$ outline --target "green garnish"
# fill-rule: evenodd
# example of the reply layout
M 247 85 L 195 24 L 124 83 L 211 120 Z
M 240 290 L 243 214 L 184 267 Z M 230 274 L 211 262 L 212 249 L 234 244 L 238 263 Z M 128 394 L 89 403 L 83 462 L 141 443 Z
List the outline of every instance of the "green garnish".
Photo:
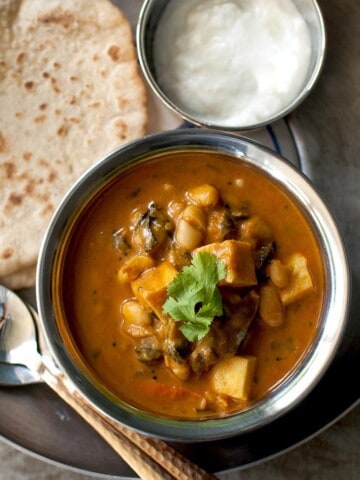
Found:
M 205 252 L 200 252 L 193 257 L 191 265 L 184 267 L 167 287 L 168 297 L 163 306 L 163 311 L 177 321 L 183 322 L 179 329 L 189 341 L 201 340 L 209 330 L 212 322 L 216 316 L 221 316 L 223 313 L 221 294 L 217 286 L 218 282 L 226 277 L 226 268 L 224 262 L 219 260 L 215 255 Z

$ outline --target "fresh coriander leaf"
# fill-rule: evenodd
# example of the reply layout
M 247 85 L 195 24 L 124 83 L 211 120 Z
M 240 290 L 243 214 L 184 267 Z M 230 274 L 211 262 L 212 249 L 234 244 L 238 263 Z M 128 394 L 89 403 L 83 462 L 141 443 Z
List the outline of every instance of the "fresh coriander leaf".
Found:
M 222 315 L 223 311 L 222 306 L 222 298 L 219 290 L 217 286 L 218 282 L 226 277 L 226 268 L 224 262 L 219 260 L 216 256 L 207 252 L 200 252 L 193 257 L 192 264 L 183 268 L 183 269 L 168 286 L 167 290 L 169 296 L 163 306 L 163 311 L 170 316 L 176 321 L 182 322 L 180 329 L 186 338 L 190 341 L 199 340 L 204 337 L 209 330 L 214 317 Z
M 185 323 L 180 326 L 180 330 L 187 339 L 192 342 L 199 339 L 203 338 L 209 330 L 209 326 L 207 325 L 197 325 L 190 323 Z

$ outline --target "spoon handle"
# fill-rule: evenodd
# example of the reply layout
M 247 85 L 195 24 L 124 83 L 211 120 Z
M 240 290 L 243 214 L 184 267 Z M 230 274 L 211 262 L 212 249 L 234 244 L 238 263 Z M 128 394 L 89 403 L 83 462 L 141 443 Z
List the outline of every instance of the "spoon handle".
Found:
M 134 431 L 112 421 L 100 413 L 88 402 L 83 398 L 70 382 L 66 380 L 61 373 L 54 373 L 46 366 L 41 376 L 47 385 L 51 388 L 86 421 L 99 433 L 102 437 L 127 463 L 143 480 L 211 480 L 216 478 L 188 460 L 164 442 L 158 439 L 149 438 L 141 435 Z

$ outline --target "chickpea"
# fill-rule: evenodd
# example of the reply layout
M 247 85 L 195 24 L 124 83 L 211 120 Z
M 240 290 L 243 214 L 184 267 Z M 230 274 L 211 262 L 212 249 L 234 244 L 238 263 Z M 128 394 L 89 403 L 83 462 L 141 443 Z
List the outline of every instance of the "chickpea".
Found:
M 176 222 L 181 213 L 184 209 L 186 205 L 182 202 L 171 201 L 168 205 L 167 212 L 170 218 L 175 222 Z
M 128 300 L 123 303 L 121 307 L 121 313 L 123 318 L 122 327 L 126 332 L 133 337 L 138 338 L 146 337 L 153 334 L 154 332 L 152 325 L 153 321 L 151 314 L 145 307 L 135 300 Z
M 175 238 L 179 246 L 187 250 L 192 250 L 201 245 L 206 229 L 206 217 L 203 209 L 195 205 L 188 205 L 181 214 L 178 221 L 175 232 Z
M 167 355 L 165 355 L 164 360 L 165 366 L 170 369 L 175 376 L 181 380 L 184 381 L 188 380 L 190 376 L 190 367 L 188 363 L 186 361 L 180 362 L 175 361 L 174 359 Z
M 203 184 L 188 191 L 187 194 L 188 199 L 194 203 L 199 206 L 209 208 L 207 207 L 212 207 L 216 206 L 220 199 L 219 193 L 217 189 L 211 185 L 207 184 Z
M 194 227 L 203 232 L 205 232 L 206 228 L 206 218 L 205 213 L 203 209 L 195 205 L 188 205 L 184 210 L 182 213 L 181 218 Z
M 284 288 L 289 285 L 291 273 L 288 267 L 282 264 L 280 260 L 276 259 L 270 263 L 269 269 L 269 273 L 271 281 L 279 288 Z
M 281 301 L 277 288 L 270 284 L 262 287 L 260 291 L 260 295 L 259 314 L 262 321 L 268 325 L 272 327 L 277 327 L 283 324 L 285 319 L 285 314 L 284 307 Z
M 203 237 L 203 233 L 183 219 L 180 219 L 177 225 L 175 233 L 175 238 L 180 247 L 184 248 L 186 250 L 192 250 L 196 248 L 201 245 Z

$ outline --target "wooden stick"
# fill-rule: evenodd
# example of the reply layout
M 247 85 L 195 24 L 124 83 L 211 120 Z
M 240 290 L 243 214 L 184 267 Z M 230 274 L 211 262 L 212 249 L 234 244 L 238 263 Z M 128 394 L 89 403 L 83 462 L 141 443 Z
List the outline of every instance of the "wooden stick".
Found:
M 80 394 L 70 380 L 66 379 L 60 372 L 53 373 L 46 365 L 42 376 L 45 382 L 68 404 L 101 435 L 104 440 L 114 449 L 143 480 L 213 480 L 217 478 L 190 461 L 162 440 L 144 436 L 112 420 L 97 410 Z
M 49 370 L 45 369 L 42 376 L 47 385 L 51 388 L 86 421 L 97 431 L 100 435 L 124 460 L 143 480 L 174 480 L 174 477 L 167 472 L 157 463 L 145 454 L 120 432 L 117 430 L 92 408 L 90 404 L 71 392 L 58 376 L 54 376 Z
M 143 451 L 156 460 L 167 471 L 177 479 L 180 480 L 213 480 L 217 478 L 210 474 L 195 464 L 191 462 L 165 442 L 159 439 L 144 436 L 122 425 L 116 423 L 109 419 L 107 421 L 116 426 L 117 430 L 123 434 Z

